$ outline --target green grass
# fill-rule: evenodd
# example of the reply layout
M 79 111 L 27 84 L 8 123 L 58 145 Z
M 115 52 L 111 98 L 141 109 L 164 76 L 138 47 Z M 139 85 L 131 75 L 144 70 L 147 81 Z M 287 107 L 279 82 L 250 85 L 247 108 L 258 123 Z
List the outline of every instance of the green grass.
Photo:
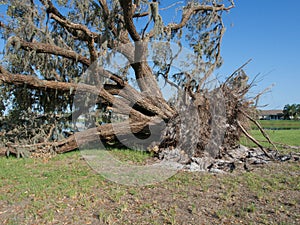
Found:
M 300 129 L 300 120 L 294 121 L 296 120 L 260 120 L 258 121 L 261 125 L 261 126 L 265 128 L 266 129 Z M 256 129 L 255 125 L 253 123 L 252 128 L 255 129 Z
M 43 199 L 46 197 L 48 192 L 55 195 L 72 197 L 83 190 L 85 186 L 88 186 L 90 182 L 101 181 L 101 177 L 97 176 L 90 176 L 88 165 L 82 164 L 75 164 L 79 157 L 78 153 L 70 153 L 67 155 L 59 155 L 48 162 L 38 159 L 23 159 L 19 160 L 14 158 L 0 158 L 1 169 L 0 172 L 0 187 L 7 185 L 11 186 L 10 192 L 16 195 L 12 197 L 22 200 L 31 196 Z M 0 199 L 5 199 L 5 195 L 1 195 Z M 74 183 L 78 184 L 75 186 L 81 189 L 74 188 Z M 67 158 L 68 163 L 64 163 Z M 89 175 L 88 179 L 85 178 Z M 74 157 L 74 159 L 70 158 Z
M 300 146 L 300 130 L 266 130 L 266 132 L 269 136 L 272 141 L 275 142 L 284 144 L 289 145 L 296 146 Z M 253 137 L 259 141 L 266 147 L 272 147 L 269 143 L 263 142 L 266 141 L 265 139 L 259 130 L 251 130 L 250 133 Z M 254 146 L 254 144 L 249 140 L 243 137 L 241 141 L 242 144 L 248 146 Z
M 136 150 L 122 149 L 123 150 L 117 149 L 112 149 L 110 152 L 112 156 L 116 157 L 118 159 L 123 162 L 129 162 L 137 164 L 140 164 L 144 162 L 148 159 L 152 157 L 148 152 L 140 150 Z
M 120 185 L 106 180 L 90 168 L 79 152 L 74 152 L 56 156 L 48 161 L 41 159 L 28 159 L 0 158 L 0 224 L 63 224 L 67 223 L 78 224 L 207 224 L 207 220 L 211 224 L 241 223 L 246 224 L 250 222 L 257 223 L 276 224 L 284 221 L 292 224 L 300 221 L 297 205 L 300 188 L 299 163 L 288 163 L 267 167 L 248 173 L 235 172 L 227 175 L 217 175 L 205 173 L 198 173 L 180 172 L 168 179 L 159 183 L 142 187 Z M 113 150 L 114 154 L 123 159 L 139 163 L 149 157 L 138 152 L 133 153 L 132 157 L 128 151 Z
M 104 181 L 103 177 L 92 173 L 86 163 L 78 163 L 80 159 L 78 152 L 75 152 L 64 155 L 60 155 L 47 161 L 40 159 L 28 159 L 0 158 L 0 203 L 5 203 L 13 207 L 17 205 L 19 207 L 26 206 L 23 210 L 23 216 L 22 221 L 27 221 L 27 218 L 39 218 L 42 224 L 53 220 L 54 215 L 59 211 L 64 210 L 69 207 L 67 202 L 62 199 L 76 199 L 80 205 L 85 206 L 86 198 L 92 194 L 90 187 L 94 186 Z M 17 220 L 17 224 L 20 224 Z
M 270 139 L 274 142 L 280 143 L 293 146 L 300 146 L 300 121 L 288 120 L 260 120 L 258 121 L 265 130 L 265 132 L 269 135 Z M 261 133 L 253 123 L 252 125 L 252 129 L 250 133 L 254 138 L 261 142 L 261 143 L 264 147 L 268 147 L 273 148 L 270 144 L 266 142 L 266 140 Z M 254 145 L 250 140 L 244 137 L 241 140 L 241 144 L 252 147 L 255 147 L 255 143 Z

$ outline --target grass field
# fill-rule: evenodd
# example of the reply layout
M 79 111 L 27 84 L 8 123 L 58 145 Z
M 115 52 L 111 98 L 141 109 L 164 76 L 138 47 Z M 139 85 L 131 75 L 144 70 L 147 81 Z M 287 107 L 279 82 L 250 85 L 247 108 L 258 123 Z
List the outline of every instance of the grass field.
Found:
M 259 120 L 258 122 L 266 129 L 300 129 L 300 120 L 294 121 L 296 120 Z M 253 125 L 251 126 L 255 129 L 256 128 L 255 125 Z
M 283 144 L 295 146 L 300 146 L 300 130 L 266 130 L 266 132 L 269 136 L 273 142 L 281 143 Z M 249 133 L 256 139 L 261 142 L 261 144 L 265 146 L 266 147 L 272 147 L 270 144 L 265 142 L 266 141 L 259 130 L 253 130 Z M 245 138 L 243 138 L 241 142 L 244 145 L 253 147 L 255 145 L 249 140 Z
M 158 184 L 141 187 L 119 185 L 108 181 L 91 169 L 82 158 L 79 151 L 58 156 L 48 161 L 40 159 L 30 159 L 0 158 L 0 169 L 0 224 L 130 224 L 300 224 L 300 218 L 299 204 L 300 198 L 300 168 L 298 163 L 271 164 L 250 172 L 236 171 L 230 174 L 217 174 L 180 172 L 171 178 Z M 131 156 L 130 159 L 140 160 L 140 156 L 135 157 Z
M 142 187 L 120 185 L 106 180 L 90 168 L 79 152 L 72 152 L 49 159 L 30 159 L 0 158 L 0 224 L 22 225 L 35 224 L 190 224 L 300 224 L 300 167 L 299 162 L 273 163 L 259 167 L 255 167 L 251 172 L 240 171 L 224 174 L 178 172 L 176 175 L 162 182 Z M 274 141 L 294 145 L 300 145 L 300 130 L 268 130 L 269 134 Z M 139 164 L 152 156 L 139 152 L 112 150 L 112 154 L 121 160 Z M 257 130 L 251 132 L 258 139 L 262 139 Z
M 259 122 L 271 139 L 274 142 L 280 143 L 293 146 L 300 146 L 300 121 L 286 120 L 261 120 L 257 122 Z M 273 147 L 268 143 L 264 143 L 265 139 L 262 135 L 260 131 L 254 126 L 256 125 L 252 125 L 252 128 L 256 128 L 250 131 L 251 135 L 258 140 L 266 147 Z M 255 145 L 250 141 L 245 138 L 243 138 L 241 142 L 244 145 L 253 147 Z

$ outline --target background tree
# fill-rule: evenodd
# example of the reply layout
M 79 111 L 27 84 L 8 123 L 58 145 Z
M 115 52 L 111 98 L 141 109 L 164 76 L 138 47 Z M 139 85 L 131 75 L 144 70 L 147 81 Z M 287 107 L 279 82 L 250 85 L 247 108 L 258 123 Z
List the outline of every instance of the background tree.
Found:
M 291 115 L 290 110 L 291 106 L 288 104 L 286 105 L 285 105 L 283 110 L 284 118 L 285 119 L 290 120 L 290 115 L 291 117 L 290 113 Z
M 295 104 L 296 106 L 295 105 L 296 109 L 296 113 L 295 118 L 298 120 L 300 117 L 300 104 Z
M 283 110 L 284 116 L 284 118 L 289 120 L 292 119 L 296 120 L 299 119 L 300 113 L 300 104 L 294 104 L 290 105 L 288 104 L 286 105 L 285 105 Z
M 179 147 L 185 150 L 190 156 L 203 154 L 204 149 L 209 145 L 219 155 L 221 149 L 235 146 L 242 132 L 246 132 L 244 122 L 251 105 L 244 97 L 250 87 L 247 83 L 248 79 L 241 68 L 236 71 L 223 83 L 211 90 L 206 84 L 215 68 L 221 66 L 220 46 L 225 29 L 222 20 L 222 14 L 235 7 L 233 1 L 218 1 L 214 0 L 177 2 L 163 9 L 157 1 L 145 1 L 115 0 L 110 1 L 102 0 L 61 0 L 57 1 L 43 0 L 2 0 L 2 5 L 7 12 L 1 19 L 1 34 L 6 43 L 5 54 L 0 67 L 1 93 L 1 109 L 5 116 L 2 121 L 15 129 L 7 128 L 2 136 L 6 149 L 26 143 L 33 151 L 49 150 L 57 152 L 65 152 L 75 149 L 78 145 L 95 141 L 95 133 L 105 142 L 115 143 L 128 136 L 128 129 L 124 128 L 130 123 L 130 131 L 142 139 L 149 134 L 150 128 L 157 127 L 158 148 Z M 174 72 L 170 69 L 175 56 L 162 46 L 156 48 L 154 59 L 152 65 L 144 60 L 147 52 L 147 42 L 154 40 L 177 43 L 179 47 L 184 43 L 194 51 L 197 60 L 187 63 L 195 65 L 197 69 L 189 72 Z M 95 107 L 106 114 L 108 108 L 115 113 L 131 112 L 129 117 L 116 123 L 92 124 L 90 110 Z M 158 84 L 158 78 L 175 87 L 181 87 L 185 94 L 185 99 L 177 99 L 177 108 L 165 99 Z M 105 68 L 113 52 L 121 54 L 130 62 L 129 66 L 115 72 Z M 83 115 L 85 121 L 97 127 L 78 132 L 82 138 L 77 142 L 71 133 L 77 129 L 70 129 L 70 123 Z M 92 96 L 85 100 L 85 104 L 74 104 L 74 96 L 80 93 L 88 93 Z M 209 143 L 210 138 L 216 131 L 225 129 L 225 139 Z M 219 118 L 217 124 L 212 118 L 212 112 L 223 108 L 227 111 L 225 118 Z M 193 109 L 198 118 L 192 117 L 182 124 L 182 115 L 190 115 Z M 225 107 L 214 107 L 212 103 L 219 99 L 225 100 Z M 165 11 L 170 15 L 178 15 L 172 20 L 161 17 Z M 84 74 L 88 69 L 92 72 L 87 81 Z M 132 84 L 131 79 L 137 80 L 137 87 Z M 211 129 L 212 126 L 222 126 L 222 129 Z M 221 96 L 218 91 L 222 91 L 225 97 Z M 92 117 L 100 117 L 96 112 Z M 154 60 L 158 55 L 161 60 Z M 99 83 L 104 87 L 99 90 Z M 161 127 L 163 121 L 167 126 Z

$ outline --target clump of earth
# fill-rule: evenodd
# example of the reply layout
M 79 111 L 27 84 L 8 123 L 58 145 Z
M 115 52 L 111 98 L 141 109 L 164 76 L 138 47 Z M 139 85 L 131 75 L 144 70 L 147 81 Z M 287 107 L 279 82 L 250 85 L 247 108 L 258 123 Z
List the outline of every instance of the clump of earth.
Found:
M 189 158 L 183 151 L 177 148 L 170 150 L 164 150 L 160 152 L 158 157 L 160 160 L 173 162 L 180 165 L 181 169 L 194 172 L 197 171 L 205 171 L 209 172 L 218 173 L 232 172 L 233 170 L 240 169 L 244 170 L 249 171 L 255 166 L 266 164 L 271 162 L 300 161 L 300 153 L 281 154 L 274 150 L 270 149 L 268 151 L 268 155 L 259 148 L 250 148 L 240 145 L 235 148 L 227 151 L 219 158 L 214 158 L 208 154 L 208 153 L 201 157 L 193 157 Z

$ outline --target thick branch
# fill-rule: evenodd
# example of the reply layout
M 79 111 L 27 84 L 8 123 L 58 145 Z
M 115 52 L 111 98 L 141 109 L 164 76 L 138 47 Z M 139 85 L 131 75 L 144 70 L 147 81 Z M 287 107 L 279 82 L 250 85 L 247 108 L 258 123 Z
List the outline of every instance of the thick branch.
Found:
M 47 12 L 50 16 L 50 17 L 58 22 L 61 26 L 65 28 L 74 36 L 79 39 L 88 43 L 91 61 L 92 62 L 96 61 L 97 57 L 97 53 L 94 46 L 95 39 L 96 37 L 99 41 L 100 36 L 96 33 L 92 32 L 85 26 L 81 24 L 76 24 L 69 21 L 58 11 L 52 3 L 51 1 L 47 1 L 47 5 L 44 0 L 40 1 L 46 6 L 48 5 Z
M 75 31 L 80 31 L 75 33 L 77 37 L 81 37 L 81 39 L 87 41 L 90 54 L 91 62 L 93 62 L 97 60 L 97 52 L 94 45 L 95 43 L 95 38 L 99 39 L 100 36 L 96 33 L 92 32 L 85 26 L 81 24 L 76 24 L 69 21 L 65 19 L 63 19 L 58 16 L 54 14 L 51 14 L 51 18 L 55 19 L 61 26 L 65 27 L 69 30 L 71 29 Z
M 227 7 L 224 5 L 219 5 L 215 6 L 209 5 L 203 5 L 191 6 L 185 10 L 183 12 L 181 20 L 179 23 L 171 23 L 165 27 L 164 28 L 165 31 L 172 30 L 172 31 L 176 31 L 182 28 L 187 25 L 188 22 L 193 15 L 200 11 L 215 11 L 213 12 L 220 11 L 227 11 L 235 7 L 233 4 Z M 154 31 L 152 30 L 146 37 L 147 39 L 153 37 L 154 35 Z
M 34 76 L 21 75 L 17 74 L 12 74 L 7 71 L 2 67 L 0 65 L 0 80 L 8 84 L 21 85 L 25 84 L 29 87 L 41 89 L 51 89 L 63 91 L 71 95 L 75 94 L 75 91 L 82 92 L 86 92 L 101 96 L 103 99 L 116 107 L 116 110 L 130 112 L 139 117 L 143 117 L 141 113 L 136 112 L 127 105 L 119 98 L 114 98 L 112 94 L 118 95 L 131 102 L 131 104 L 135 104 L 141 108 L 149 112 L 149 114 L 157 115 L 164 119 L 170 119 L 174 113 L 170 107 L 165 107 L 161 108 L 157 106 L 157 102 L 154 103 L 148 98 L 152 96 L 145 96 L 133 88 L 126 82 L 123 81 L 122 78 L 107 71 L 100 67 L 97 67 L 97 75 L 109 78 L 117 83 L 117 85 L 105 85 L 103 89 L 95 86 L 82 83 L 79 84 L 62 82 L 41 80 Z
M 66 28 L 75 30 L 83 32 L 85 36 L 81 36 L 85 38 L 82 38 L 87 41 L 91 39 L 98 38 L 99 35 L 97 33 L 93 32 L 92 32 L 85 26 L 81 24 L 76 24 L 69 21 L 64 18 L 62 18 L 58 16 L 55 14 L 51 14 L 51 18 L 55 20 L 61 25 Z
M 144 17 L 149 15 L 149 12 L 143 12 L 141 13 L 137 13 L 133 15 L 133 18 L 137 18 Z
M 39 149 L 46 149 L 44 148 L 54 149 L 56 153 L 63 153 L 78 149 L 78 147 L 83 148 L 85 144 L 96 141 L 109 141 L 114 140 L 117 135 L 118 137 L 130 134 L 136 134 L 142 131 L 146 126 L 151 125 L 155 125 L 161 122 L 160 120 L 154 117 L 154 118 L 146 120 L 135 120 L 137 121 L 127 120 L 122 122 L 111 124 L 105 124 L 98 127 L 92 128 L 76 133 L 65 139 L 58 142 L 45 142 L 36 144 L 19 146 L 17 145 L 11 145 L 6 148 L 0 148 L 0 156 L 3 156 L 10 152 L 14 154 L 17 154 L 16 148 L 20 147 L 23 149 L 28 149 L 29 152 L 32 151 L 38 152 Z
M 136 42 L 141 40 L 140 36 L 137 31 L 134 24 L 133 19 L 133 13 L 134 9 L 132 4 L 132 0 L 120 0 L 120 4 L 123 10 L 125 25 L 132 39 Z
M 137 119 L 147 119 L 148 117 L 137 111 L 133 109 L 128 105 L 120 98 L 116 98 L 104 89 L 99 89 L 98 87 L 86 84 L 78 84 L 62 82 L 52 81 L 41 80 L 36 77 L 32 76 L 13 74 L 10 73 L 0 66 L 0 80 L 5 83 L 17 85 L 22 85 L 26 84 L 27 87 L 31 87 L 37 89 L 51 89 L 72 92 L 69 94 L 74 94 L 76 91 L 86 93 L 91 93 L 101 97 L 106 101 L 115 106 L 116 112 L 128 112 L 132 116 Z
M 17 37 L 12 37 L 11 42 L 13 46 L 17 45 L 16 46 L 20 45 L 20 48 L 27 51 L 31 51 L 32 50 L 37 52 L 35 53 L 46 53 L 64 57 L 70 59 L 80 62 L 85 65 L 89 66 L 91 61 L 87 58 L 71 50 L 68 50 L 54 45 L 41 43 L 35 42 L 27 42 Z
M 183 28 L 187 23 L 190 19 L 192 15 L 200 11 L 215 11 L 213 12 L 220 11 L 227 11 L 233 8 L 235 6 L 233 5 L 227 7 L 224 5 L 215 6 L 205 5 L 198 5 L 200 6 L 195 6 L 188 9 L 183 13 L 181 21 L 179 24 L 173 24 L 167 25 L 173 30 L 177 30 Z
M 89 40 L 91 36 L 90 34 L 92 34 L 96 37 L 97 34 L 89 31 L 88 28 L 82 25 L 72 23 L 65 18 L 52 3 L 51 0 L 40 0 L 41 3 L 46 7 L 46 11 L 50 16 L 53 19 L 57 21 L 60 25 L 64 27 L 74 36 L 79 39 L 83 41 L 87 41 Z M 81 31 L 83 32 L 78 32 Z
M 135 121 L 127 120 L 122 122 L 111 124 L 105 124 L 98 127 L 92 128 L 76 133 L 65 139 L 57 142 L 45 142 L 36 144 L 28 145 L 22 145 L 21 148 L 29 149 L 27 151 L 34 151 L 38 152 L 39 149 L 49 148 L 50 149 L 54 149 L 56 153 L 63 153 L 71 151 L 83 146 L 88 143 L 96 141 L 109 141 L 115 139 L 116 136 L 121 136 L 131 134 L 135 134 L 141 131 L 148 125 L 153 125 L 157 123 L 156 117 L 151 120 L 139 120 Z M 14 154 L 17 154 L 16 148 L 21 147 L 17 145 L 11 145 L 6 148 L 0 148 L 0 156 L 6 155 L 8 151 Z
M 102 17 L 103 21 L 107 23 L 108 27 L 114 35 L 116 38 L 118 34 L 117 30 L 112 21 L 109 21 L 110 13 L 110 11 L 107 5 L 107 4 L 106 0 L 99 0 L 99 4 L 100 4 L 103 11 L 103 15 Z

